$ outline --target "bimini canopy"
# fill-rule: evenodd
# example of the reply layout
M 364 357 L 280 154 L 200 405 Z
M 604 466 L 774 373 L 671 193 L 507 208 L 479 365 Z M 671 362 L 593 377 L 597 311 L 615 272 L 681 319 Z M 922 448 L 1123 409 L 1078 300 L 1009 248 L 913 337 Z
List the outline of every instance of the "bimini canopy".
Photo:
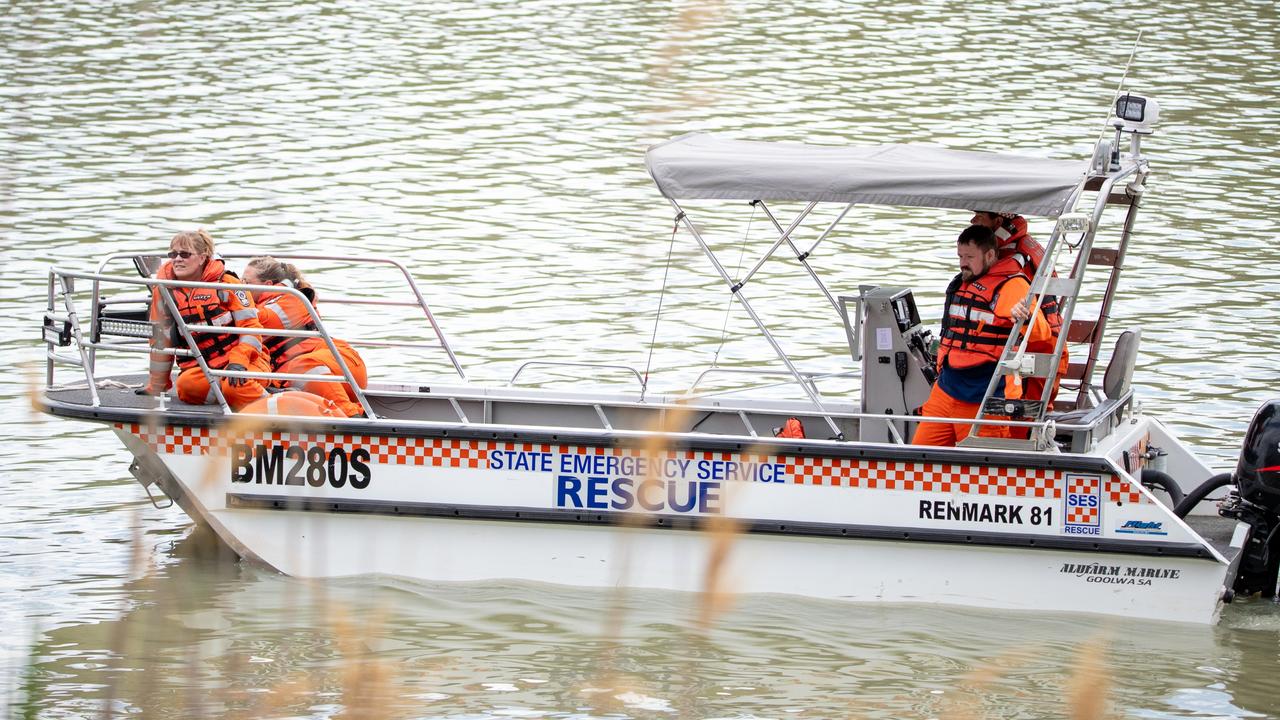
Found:
M 739 140 L 695 132 L 652 147 L 645 153 L 648 170 L 662 193 L 670 199 L 722 199 L 784 201 L 811 201 L 984 210 L 1053 217 L 1060 215 L 1087 168 L 1088 162 L 1054 160 L 1014 155 L 954 150 L 934 146 L 914 144 L 847 147 Z

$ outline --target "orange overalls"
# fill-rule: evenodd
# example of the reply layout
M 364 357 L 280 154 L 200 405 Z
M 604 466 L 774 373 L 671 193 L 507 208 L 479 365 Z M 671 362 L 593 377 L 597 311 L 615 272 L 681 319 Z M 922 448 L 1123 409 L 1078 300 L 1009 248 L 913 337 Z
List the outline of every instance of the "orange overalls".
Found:
M 343 375 L 339 362 L 321 337 L 288 337 L 266 335 L 263 343 L 275 372 L 339 377 Z M 296 296 L 283 292 L 257 292 L 259 318 L 266 329 L 317 330 L 305 306 Z M 324 381 L 307 382 L 306 381 L 280 381 L 281 386 L 309 392 L 332 401 L 349 417 L 361 416 L 365 412 L 349 384 Z M 347 342 L 333 337 L 333 342 L 359 388 L 367 388 L 367 371 L 363 359 Z
M 226 271 L 222 259 L 210 258 L 199 281 L 225 283 L 228 289 L 192 288 L 154 288 L 149 316 L 157 326 L 153 346 L 160 349 L 186 346 L 159 293 L 163 290 L 170 292 L 185 323 L 191 325 L 228 326 L 262 329 L 249 291 L 234 288 L 241 283 L 236 276 Z M 270 372 L 269 362 L 257 335 L 224 333 L 193 333 L 198 349 L 211 369 L 221 369 L 230 364 L 241 364 L 247 371 Z M 180 369 L 176 385 L 178 398 L 188 404 L 211 404 L 216 402 L 216 397 L 205 374 L 194 358 L 182 358 L 177 362 Z M 223 378 L 218 384 L 229 406 L 235 410 L 267 394 L 261 381 L 248 378 L 240 385 L 232 385 L 229 378 Z M 175 356 L 154 352 L 150 356 L 149 390 L 155 392 L 173 387 L 169 378 Z M 157 279 L 174 280 L 171 262 L 166 262 L 157 273 Z
M 949 289 L 939 349 L 938 364 L 940 375 L 950 367 L 959 370 L 972 369 L 998 362 L 1013 326 L 1012 309 L 1026 298 L 1030 287 L 1014 259 L 999 259 L 982 277 L 961 283 L 958 276 Z M 980 404 L 957 399 L 943 389 L 940 376 L 921 410 L 922 415 L 931 417 L 974 418 L 979 414 Z M 952 446 L 970 433 L 970 425 L 932 422 L 920 422 L 910 442 L 921 445 Z M 1044 343 L 1051 337 L 1049 326 L 1038 307 L 1030 324 L 1030 343 Z M 1010 437 L 1010 427 L 998 425 L 984 425 L 978 434 L 985 437 Z M 1022 397 L 1021 392 L 1007 391 L 1008 397 Z
M 995 233 L 1000 244 L 997 252 L 1000 258 L 1012 257 L 1021 267 L 1021 272 L 1029 282 L 1033 279 L 1044 258 L 1044 248 L 1029 236 L 1027 220 L 1019 215 L 1005 221 L 1005 227 Z M 1051 330 L 1051 337 L 1047 343 L 1029 343 L 1028 351 L 1039 353 L 1051 354 L 1064 325 L 1056 297 L 1047 295 L 1042 298 L 1041 309 Z M 1060 383 L 1069 365 L 1069 355 L 1065 345 L 1052 389 L 1046 400 L 1048 409 L 1052 410 L 1052 401 L 1056 398 Z M 1030 399 L 1040 400 L 1043 394 L 1044 378 L 1032 377 L 1026 379 L 1024 396 Z

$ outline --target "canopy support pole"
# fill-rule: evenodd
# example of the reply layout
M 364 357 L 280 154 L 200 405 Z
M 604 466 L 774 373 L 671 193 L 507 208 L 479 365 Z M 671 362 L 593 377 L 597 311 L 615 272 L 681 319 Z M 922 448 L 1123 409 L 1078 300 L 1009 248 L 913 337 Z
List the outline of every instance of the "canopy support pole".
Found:
M 729 287 L 732 294 L 736 297 L 780 359 L 794 377 L 829 426 L 836 439 L 844 439 L 843 434 L 823 406 L 820 394 L 817 389 L 795 366 L 754 310 L 748 300 L 742 292 L 741 283 L 737 283 L 727 272 L 697 229 L 685 210 L 672 198 L 667 198 L 677 212 L 677 216 L 685 226 L 708 258 L 712 265 Z M 792 228 L 802 220 L 807 210 L 796 221 Z M 811 203 L 807 209 L 811 210 L 816 203 Z M 775 248 L 786 239 L 784 235 Z
M 767 209 L 761 200 L 752 201 L 752 205 L 759 205 L 777 228 L 781 236 L 760 259 L 752 269 L 736 284 L 739 288 L 745 285 L 784 242 L 791 243 L 790 235 L 816 206 L 817 202 L 811 202 L 800 212 L 787 229 L 783 230 Z M 793 243 L 791 248 L 795 248 Z
M 808 263 L 808 258 L 816 248 L 831 232 L 852 208 L 854 204 L 847 204 L 844 209 L 835 220 L 831 222 L 828 226 L 808 250 L 801 252 L 792 239 L 791 234 L 796 226 L 812 209 L 816 203 L 811 203 L 788 230 L 784 232 L 781 226 L 763 201 L 758 201 L 759 205 L 794 253 L 798 262 L 803 266 L 825 297 L 836 311 L 838 317 L 842 317 L 840 304 L 827 288 L 817 273 Z

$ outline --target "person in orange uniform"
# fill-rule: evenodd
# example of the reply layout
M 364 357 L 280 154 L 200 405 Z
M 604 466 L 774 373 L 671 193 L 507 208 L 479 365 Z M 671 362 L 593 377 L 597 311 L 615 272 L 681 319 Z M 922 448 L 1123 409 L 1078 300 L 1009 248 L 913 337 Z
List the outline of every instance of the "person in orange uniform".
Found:
M 290 337 L 265 335 L 263 340 L 274 370 L 280 373 L 343 376 L 339 362 L 321 337 Z M 317 330 L 316 326 L 304 304 L 294 295 L 281 291 L 258 291 L 254 293 L 262 324 L 266 329 Z M 297 288 L 314 304 L 316 294 L 296 267 L 269 256 L 252 258 L 244 271 L 245 282 L 250 285 L 276 285 Z M 282 386 L 309 392 L 332 401 L 349 417 L 362 417 L 365 413 L 355 393 L 348 384 L 325 381 L 310 382 L 282 381 Z M 367 388 L 367 368 L 361 356 L 344 340 L 332 338 L 334 344 L 359 388 Z
M 153 288 L 150 316 L 157 329 L 152 342 L 155 350 L 187 346 L 179 332 L 161 293 L 170 293 L 184 322 L 189 325 L 229 326 L 262 330 L 251 294 L 239 288 L 240 280 L 226 269 L 223 260 L 215 256 L 213 239 L 205 230 L 176 233 L 170 243 L 169 258 L 156 273 L 157 279 L 227 284 L 226 289 L 194 288 L 189 287 Z M 210 368 L 241 372 L 270 372 L 269 360 L 256 334 L 193 332 L 198 349 Z M 176 383 L 177 397 L 190 404 L 213 404 L 217 398 L 206 376 L 195 359 L 187 357 L 178 361 L 180 371 Z M 219 386 L 229 406 L 235 411 L 267 394 L 263 384 L 256 379 L 229 377 L 220 379 Z M 151 352 L 148 382 L 138 393 L 156 395 L 173 387 L 170 375 L 175 356 L 161 352 Z
M 974 224 L 961 233 L 956 243 L 960 272 L 948 286 L 938 355 L 938 379 L 921 410 L 923 417 L 973 418 L 978 415 L 980 404 L 1016 320 L 1031 316 L 1029 341 L 1044 343 L 1051 337 L 1049 325 L 1038 307 L 1032 315 L 1025 302 L 1031 286 L 1013 258 L 999 258 L 996 238 L 990 228 Z M 912 443 L 921 445 L 952 446 L 969 434 L 970 425 L 921 421 L 913 435 Z M 1008 426 L 986 425 L 979 433 L 984 436 L 1010 437 Z M 1010 376 L 1002 394 L 1007 397 L 1021 397 L 1020 387 Z
M 1029 235 L 1026 218 L 1014 213 L 1001 213 L 986 211 L 974 211 L 970 223 L 987 227 L 993 231 L 998 243 L 998 254 L 1000 258 L 1012 257 L 1020 266 L 1023 274 L 1029 281 L 1033 279 L 1044 259 L 1045 249 Z M 1042 346 L 1030 347 L 1031 352 L 1052 353 L 1062 329 L 1063 321 L 1056 297 L 1047 295 L 1042 298 L 1041 308 L 1052 334 L 1049 342 Z M 1069 363 L 1068 353 L 1064 345 L 1053 387 L 1046 401 L 1050 410 L 1059 390 L 1060 382 L 1066 371 Z M 1024 396 L 1030 399 L 1041 399 L 1044 383 L 1043 378 L 1027 378 Z

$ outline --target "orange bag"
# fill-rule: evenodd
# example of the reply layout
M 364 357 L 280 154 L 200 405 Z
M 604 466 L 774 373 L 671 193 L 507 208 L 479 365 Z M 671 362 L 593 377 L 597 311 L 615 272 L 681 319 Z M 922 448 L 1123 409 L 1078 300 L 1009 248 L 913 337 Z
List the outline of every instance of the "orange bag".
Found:
M 775 436 L 781 438 L 798 438 L 802 439 L 806 437 L 802 423 L 797 417 L 790 417 L 784 423 L 782 427 L 775 430 Z

